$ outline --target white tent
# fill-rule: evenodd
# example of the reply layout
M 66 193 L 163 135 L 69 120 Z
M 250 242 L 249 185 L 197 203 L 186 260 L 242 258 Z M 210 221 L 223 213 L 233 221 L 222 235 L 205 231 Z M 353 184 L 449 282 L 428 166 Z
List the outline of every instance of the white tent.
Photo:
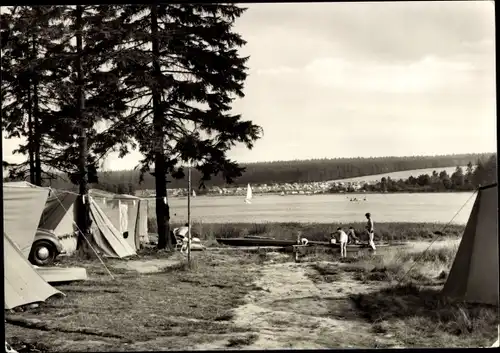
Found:
M 3 184 L 3 191 L 4 209 L 3 213 L 4 219 L 4 231 L 21 251 L 26 260 L 29 255 L 37 227 L 41 215 L 44 209 L 45 202 L 49 193 L 48 189 L 38 187 L 25 182 L 11 182 Z
M 4 278 L 4 292 L 5 296 L 4 309 L 11 309 L 15 307 L 45 300 L 53 295 L 62 293 L 51 286 L 37 273 L 27 259 L 36 231 L 38 221 L 42 212 L 48 193 L 47 189 L 36 187 L 27 183 L 5 183 L 3 188 L 4 196 Z M 28 249 L 23 253 L 18 245 Z
M 145 243 L 149 242 L 147 228 L 147 201 L 131 195 L 121 194 L 114 194 L 95 189 L 89 191 L 90 196 L 96 201 L 115 227 L 119 230 L 121 234 L 128 231 L 127 241 L 131 247 L 137 250 L 140 248 L 141 242 Z
M 46 204 L 42 217 L 40 219 L 39 227 L 51 230 L 60 238 L 67 253 L 70 254 L 76 250 L 77 242 L 77 236 L 75 205 L 77 201 L 77 194 L 61 191 L 56 191 L 49 199 Z M 133 248 L 123 237 L 123 233 L 118 230 L 112 223 L 97 203 L 90 196 L 90 214 L 92 222 L 93 237 L 89 240 L 94 248 L 106 256 L 122 258 L 136 254 L 135 245 Z
M 489 304 L 499 306 L 499 281 L 498 222 L 498 194 L 497 183 L 479 189 L 457 253 L 449 275 L 442 291 L 444 295 L 473 303 Z

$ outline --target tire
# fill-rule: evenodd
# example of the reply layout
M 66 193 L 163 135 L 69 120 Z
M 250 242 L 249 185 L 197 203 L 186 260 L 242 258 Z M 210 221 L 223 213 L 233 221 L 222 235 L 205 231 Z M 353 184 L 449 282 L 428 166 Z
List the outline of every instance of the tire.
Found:
M 56 256 L 58 255 L 56 247 L 50 242 L 45 240 L 41 240 L 35 242 L 32 247 L 30 252 L 29 259 L 32 264 L 39 266 L 46 266 L 52 264 L 55 260 Z M 42 248 L 46 248 L 48 252 L 48 256 L 45 258 L 40 257 L 39 254 L 40 249 L 44 249 Z

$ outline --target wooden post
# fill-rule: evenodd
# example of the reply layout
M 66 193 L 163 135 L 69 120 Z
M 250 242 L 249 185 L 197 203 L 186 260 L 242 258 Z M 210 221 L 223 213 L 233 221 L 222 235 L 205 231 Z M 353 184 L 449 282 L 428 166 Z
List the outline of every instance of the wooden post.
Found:
M 188 217 L 188 246 L 187 253 L 188 263 L 188 267 L 191 268 L 191 211 L 190 209 L 191 205 L 190 203 L 192 191 L 191 188 L 191 164 L 192 163 L 188 162 L 188 200 Z
M 295 262 L 299 262 L 299 247 L 301 244 L 301 234 L 300 230 L 297 235 L 297 246 L 293 246 L 294 251 L 295 255 L 294 253 Z

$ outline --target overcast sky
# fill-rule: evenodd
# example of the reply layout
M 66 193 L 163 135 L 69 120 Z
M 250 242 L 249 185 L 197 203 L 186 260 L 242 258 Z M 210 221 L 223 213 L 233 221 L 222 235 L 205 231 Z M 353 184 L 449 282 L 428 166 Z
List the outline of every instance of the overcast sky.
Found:
M 240 162 L 361 156 L 418 155 L 496 151 L 496 117 L 494 25 L 494 3 L 486 1 L 470 2 L 440 2 L 257 4 L 245 5 L 249 8 L 237 22 L 235 28 L 248 42 L 241 53 L 249 56 L 249 76 L 246 83 L 245 98 L 234 102 L 234 110 L 263 127 L 264 135 L 251 151 L 240 145 L 232 150 L 230 156 Z M 123 159 L 112 157 L 106 162 L 106 169 L 129 169 L 135 166 L 139 158 L 135 153 Z M 12 142 L 4 140 L 4 159 L 11 160 Z

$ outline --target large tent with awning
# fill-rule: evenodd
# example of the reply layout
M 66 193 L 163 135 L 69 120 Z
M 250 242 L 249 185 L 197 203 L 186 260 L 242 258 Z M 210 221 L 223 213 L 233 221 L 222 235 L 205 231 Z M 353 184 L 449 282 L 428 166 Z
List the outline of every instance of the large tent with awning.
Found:
M 89 239 L 92 245 L 96 250 L 109 257 L 116 257 L 121 258 L 134 255 L 139 247 L 134 238 L 137 234 L 134 229 L 128 233 L 133 235 L 125 239 L 120 228 L 120 223 L 111 221 L 116 214 L 112 212 L 107 207 L 103 210 L 103 203 L 97 203 L 93 196 L 92 190 L 89 194 L 90 215 L 92 222 L 92 239 Z M 75 204 L 77 201 L 77 194 L 70 192 L 57 190 L 53 190 L 53 194 L 49 197 L 44 211 L 40 220 L 39 227 L 51 230 L 60 238 L 66 252 L 70 254 L 76 250 L 77 243 L 76 212 Z M 132 218 L 134 227 L 136 226 L 137 212 L 136 208 L 136 218 Z M 132 238 L 131 242 L 128 238 Z
M 27 304 L 44 301 L 53 295 L 62 293 L 47 283 L 36 271 L 27 259 L 36 233 L 37 225 L 43 210 L 48 194 L 48 190 L 26 183 L 5 183 L 3 187 L 4 199 L 4 213 L 4 292 L 5 296 L 4 309 L 10 309 Z

